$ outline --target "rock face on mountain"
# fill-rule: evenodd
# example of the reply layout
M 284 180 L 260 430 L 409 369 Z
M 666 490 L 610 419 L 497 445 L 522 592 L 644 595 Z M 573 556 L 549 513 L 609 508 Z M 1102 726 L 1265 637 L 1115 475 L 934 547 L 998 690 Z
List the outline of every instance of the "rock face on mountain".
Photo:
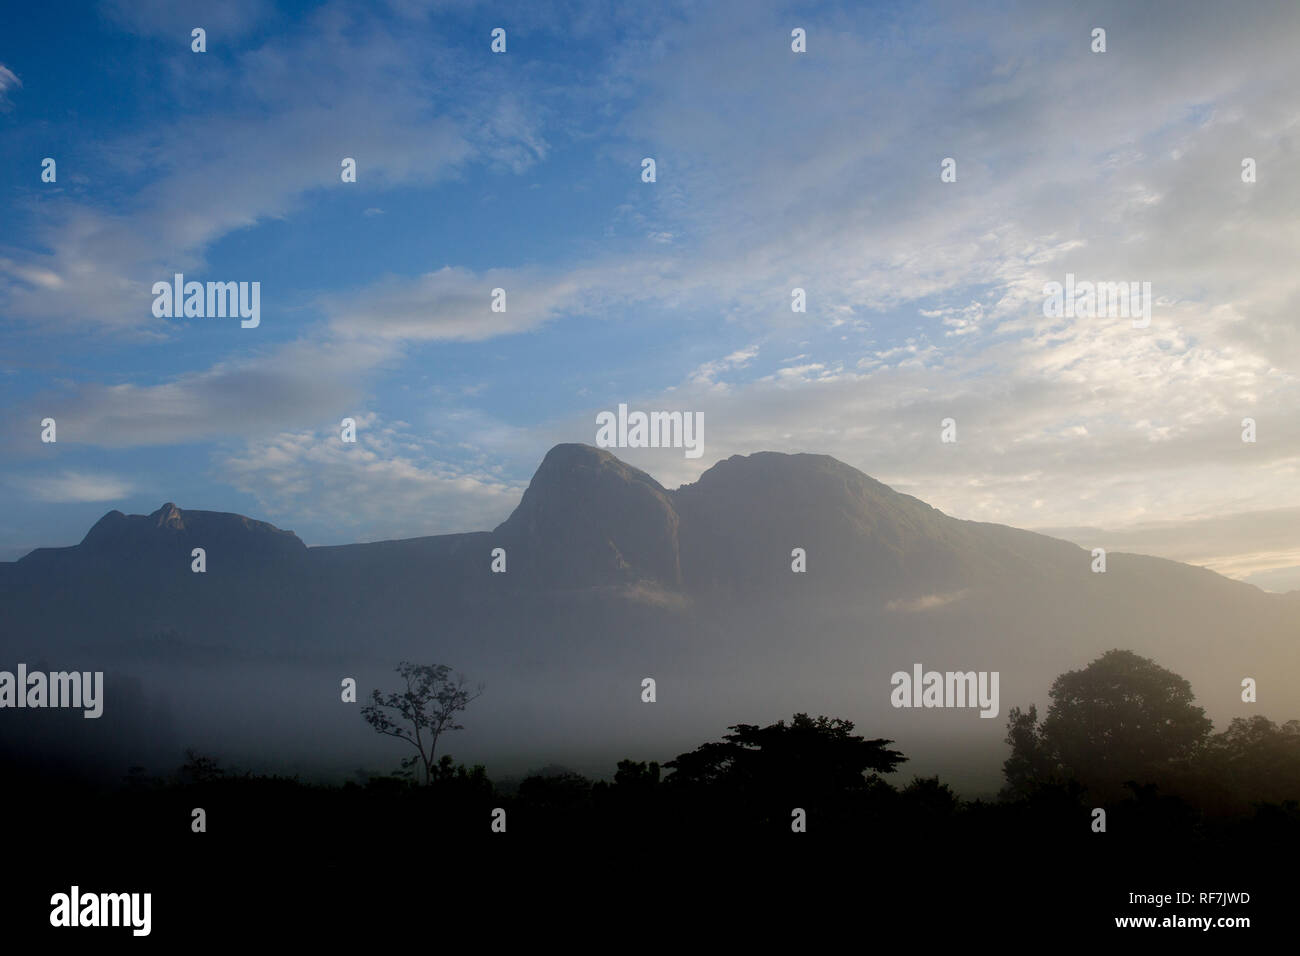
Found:
M 494 541 L 506 549 L 514 572 L 540 586 L 595 587 L 649 580 L 674 588 L 683 585 L 678 539 L 679 520 L 669 493 L 650 476 L 618 460 L 612 454 L 586 445 L 565 444 L 556 446 L 546 455 L 514 513 L 493 532 Z
M 482 760 L 500 754 L 607 763 L 639 753 L 657 760 L 716 735 L 731 722 L 773 720 L 800 710 L 847 717 L 923 756 L 927 746 L 985 750 L 979 765 L 997 772 L 1005 722 L 890 707 L 890 673 L 914 666 L 1001 672 L 1003 706 L 1045 702 L 1050 680 L 1114 647 L 1129 648 L 1186 676 L 1215 720 L 1246 713 L 1239 697 L 1242 677 L 1266 678 L 1272 718 L 1300 717 L 1300 665 L 1295 650 L 1300 594 L 1271 595 L 1196 567 L 1111 552 L 1105 574 L 1092 573 L 1090 552 L 1069 543 L 1007 527 L 954 519 L 827 456 L 761 453 L 719 461 L 694 483 L 671 491 L 603 449 L 566 443 L 549 451 L 511 517 L 491 531 L 309 549 L 292 533 L 242 516 L 164 506 L 148 516 L 110 512 L 74 547 L 36 550 L 15 563 L 0 563 L 0 668 L 18 661 L 116 672 L 129 688 L 116 699 L 165 700 L 176 732 L 216 750 L 327 754 L 353 768 L 370 740 L 355 712 L 338 703 L 338 680 L 353 675 L 361 687 L 386 686 L 399 659 L 450 664 L 490 687 L 473 715 Z M 641 704 L 639 683 L 648 675 L 659 681 L 659 703 Z M 112 695 L 104 719 L 79 734 L 110 734 Z M 206 572 L 192 572 L 192 549 L 206 550 Z M 506 550 L 507 573 L 491 571 L 496 548 Z M 154 710 L 141 710 L 136 726 L 155 727 Z M 792 569 L 794 549 L 804 550 L 806 572 Z
M 1078 557 L 1075 545 L 1012 529 L 952 519 L 915 498 L 901 494 L 827 455 L 760 453 L 729 458 L 708 469 L 697 482 L 672 491 L 604 450 L 568 443 L 550 450 L 514 513 L 492 533 L 493 546 L 506 547 L 514 582 L 522 587 L 590 588 L 647 582 L 698 597 L 729 600 L 782 591 L 791 581 L 794 548 L 802 548 L 811 567 L 798 594 L 872 594 L 892 598 L 957 588 L 1010 575 L 1034 575 Z
M 81 550 L 126 555 L 157 547 L 167 548 L 200 543 L 237 546 L 245 555 L 279 556 L 302 553 L 307 547 L 290 531 L 281 530 L 268 523 L 229 513 L 202 511 L 183 511 L 169 501 L 149 516 L 127 516 L 118 511 L 109 512 L 90 529 L 80 546 Z
M 738 596 L 763 591 L 784 583 L 792 573 L 792 550 L 802 548 L 808 560 L 807 582 L 822 594 L 847 589 L 897 593 L 910 589 L 910 582 L 945 588 L 952 585 L 966 540 L 955 522 L 916 499 L 898 493 L 829 456 L 761 453 L 749 456 L 734 456 L 709 468 L 697 482 L 675 491 L 672 499 L 682 519 L 683 563 L 687 580 L 698 590 L 714 590 Z
M 66 548 L 39 548 L 16 562 L 24 567 L 51 567 L 120 561 L 150 564 L 171 560 L 188 560 L 193 548 L 199 547 L 238 557 L 241 562 L 303 557 L 307 547 L 293 532 L 281 530 L 268 523 L 229 513 L 202 511 L 183 511 L 169 501 L 150 515 L 127 515 L 115 510 L 106 514 L 89 531 L 78 546 Z

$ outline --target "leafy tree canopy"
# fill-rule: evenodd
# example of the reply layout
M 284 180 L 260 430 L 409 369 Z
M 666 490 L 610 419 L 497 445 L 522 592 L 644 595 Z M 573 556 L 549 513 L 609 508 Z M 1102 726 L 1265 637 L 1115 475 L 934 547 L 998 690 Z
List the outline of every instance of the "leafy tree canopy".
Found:
M 1144 782 L 1156 779 L 1199 752 L 1213 726 L 1201 707 L 1195 705 L 1191 686 L 1184 678 L 1129 650 L 1110 650 L 1081 670 L 1067 672 L 1056 679 L 1050 691 L 1051 704 L 1044 720 L 1039 725 L 1036 708 L 1013 708 L 1009 713 L 1007 742 L 1012 746 L 1012 755 L 1003 766 L 1011 794 L 1025 793 L 1036 784 L 1048 784 L 1071 779 L 1101 790 L 1114 789 L 1129 779 Z
M 764 727 L 747 724 L 734 725 L 721 742 L 707 742 L 695 750 L 678 756 L 666 765 L 672 772 L 666 782 L 674 787 L 716 785 L 752 792 L 780 793 L 794 788 L 804 793 L 849 794 L 867 790 L 866 774 L 891 772 L 907 758 L 899 751 L 888 749 L 891 739 L 866 739 L 852 733 L 855 725 L 851 721 L 798 713 L 788 724 L 783 720 Z

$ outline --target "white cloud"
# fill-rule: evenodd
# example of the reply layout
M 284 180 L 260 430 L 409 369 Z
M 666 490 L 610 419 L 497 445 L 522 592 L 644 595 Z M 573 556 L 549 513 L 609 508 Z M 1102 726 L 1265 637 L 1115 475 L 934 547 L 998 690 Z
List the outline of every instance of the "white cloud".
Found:
M 338 186 L 340 156 L 355 154 L 367 190 L 428 186 L 455 176 L 469 162 L 501 163 L 522 171 L 547 155 L 539 124 L 522 92 L 442 41 L 366 18 L 364 9 L 333 2 L 314 11 L 298 26 L 238 55 L 237 64 L 215 58 L 205 75 L 218 108 L 158 127 L 126 132 L 108 143 L 91 143 L 93 163 L 108 177 L 142 178 L 148 183 L 111 210 L 65 195 L 45 200 L 32 248 L 0 261 L 0 305 L 11 319 L 38 325 L 45 331 L 94 327 L 164 338 L 170 330 L 151 314 L 150 284 L 175 272 L 202 270 L 209 246 L 229 233 L 299 210 L 314 191 Z M 170 36 L 177 16 L 187 24 L 174 51 L 165 54 L 164 64 L 188 63 L 191 15 L 171 8 L 155 17 L 151 5 L 111 5 L 109 15 L 133 29 Z M 261 15 L 262 3 L 231 4 L 209 17 L 210 50 L 218 25 L 244 29 Z M 176 95 L 191 95 L 194 79 L 182 70 Z
M 565 309 L 578 311 L 584 291 L 579 278 L 567 276 L 550 278 L 525 270 L 489 270 L 479 274 L 460 267 L 448 267 L 414 278 L 389 276 L 351 294 L 323 297 L 322 304 L 330 318 L 331 331 L 342 337 L 362 336 L 388 340 L 444 340 L 475 341 L 527 330 L 540 325 Z M 505 312 L 492 311 L 493 290 L 501 287 L 505 292 Z
M 7 112 L 12 110 L 12 104 L 9 98 L 10 91 L 23 85 L 16 74 L 0 63 L 0 112 Z
M 334 419 L 361 398 L 363 376 L 395 353 L 389 347 L 371 342 L 315 343 L 302 340 L 249 357 L 220 362 L 205 370 L 180 374 L 169 381 L 151 385 L 86 383 L 73 386 L 68 394 L 47 396 L 31 401 L 28 412 L 7 418 L 8 441 L 19 446 L 18 436 L 29 422 L 50 415 L 58 422 L 60 442 L 116 448 L 189 443 L 228 436 L 251 437 L 270 434 L 287 426 L 303 427 Z M 231 335 L 244 335 L 235 322 Z
M 755 344 L 735 351 L 721 359 L 709 361 L 701 364 L 688 376 L 688 381 L 694 385 L 712 388 L 727 388 L 726 384 L 717 382 L 717 377 L 724 372 L 746 368 L 759 353 L 759 346 Z
M 131 483 L 117 476 L 72 470 L 65 470 L 57 474 L 26 477 L 15 481 L 28 497 L 40 501 L 58 503 L 79 503 L 116 501 L 124 498 L 133 491 Z
M 523 486 L 495 477 L 488 467 L 452 464 L 443 456 L 461 449 L 441 447 L 396 422 L 384 423 L 374 414 L 357 415 L 357 443 L 342 443 L 338 429 L 286 432 L 250 443 L 244 451 L 224 458 L 219 465 L 220 477 L 255 497 L 270 516 L 291 515 L 291 523 L 320 523 L 347 541 L 350 533 L 359 533 L 364 540 L 413 537 L 430 534 L 489 530 L 510 514 L 522 495 Z
M 178 441 L 250 428 L 297 435 L 361 393 L 365 376 L 414 341 L 478 341 L 531 330 L 547 335 L 566 315 L 700 314 L 676 380 L 648 389 L 638 403 L 703 410 L 709 423 L 701 462 L 637 451 L 627 457 L 668 484 L 691 480 L 712 460 L 762 449 L 827 452 L 959 516 L 1017 524 L 1116 528 L 1291 506 L 1300 466 L 1300 325 L 1295 223 L 1300 181 L 1286 173 L 1297 127 L 1296 5 L 1248 4 L 1230 18 L 1185 16 L 1177 4 L 1102 4 L 1094 13 L 1135 56 L 1086 54 L 1087 33 L 1068 12 L 1029 3 L 1002 14 L 956 4 L 905 11 L 885 30 L 849 12 L 828 10 L 810 19 L 807 59 L 788 54 L 786 14 L 773 4 L 750 3 L 662 19 L 651 33 L 633 31 L 593 83 L 547 96 L 619 103 L 618 139 L 602 150 L 632 170 L 652 142 L 661 181 L 624 204 L 600 253 L 569 267 L 472 270 L 453 264 L 416 277 L 390 276 L 324 299 L 328 340 L 298 347 L 297 361 L 240 358 L 157 385 L 82 386 L 63 411 L 83 441 Z M 389 184 L 430 183 L 475 160 L 520 170 L 553 154 L 550 128 L 506 81 L 473 71 L 456 89 L 483 88 L 431 118 L 425 100 L 438 92 L 417 61 L 439 59 L 414 40 L 362 30 L 330 4 L 296 42 L 268 44 L 245 57 L 239 91 L 269 114 L 261 125 L 208 116 L 219 151 L 183 147 L 191 126 L 163 145 L 184 158 L 122 214 L 63 205 L 41 241 L 53 251 L 2 260 L 10 314 L 59 322 L 72 316 L 136 326 L 148 317 L 144 283 L 157 269 L 196 265 L 213 239 L 266 216 L 284 214 L 337 174 L 337 159 L 311 132 L 324 125 L 383 148 L 362 169 Z M 1150 281 L 1161 302 L 1147 331 L 1123 321 L 1044 319 L 1042 285 L 1072 272 L 1087 279 Z M 527 429 L 476 419 L 493 436 L 478 446 L 500 455 L 592 435 L 586 412 Z M 1286 548 L 1225 542 L 1199 555 L 1242 574 L 1292 559 Z M 248 451 L 248 475 L 310 456 L 287 440 Z M 777 370 L 756 369 L 757 344 L 735 351 L 731 325 L 771 354 L 795 355 Z M 420 497 L 413 472 L 375 466 L 371 477 Z M 330 78 L 337 62 L 357 63 L 351 94 Z M 1239 442 L 1239 421 L 1248 414 L 1261 422 L 1258 444 Z M 791 314 L 789 288 L 807 288 L 809 313 Z M 941 418 L 957 418 L 958 444 L 937 441 Z M 1240 182 L 1241 156 L 1258 159 L 1259 183 Z M 958 182 L 939 183 L 938 161 L 957 157 Z M 490 289 L 507 289 L 507 313 L 489 311 Z M 446 71 L 474 68 L 449 56 Z M 921 65 L 916 49 L 941 53 Z
M 926 595 L 913 599 L 898 599 L 889 601 L 885 608 L 891 611 L 920 612 L 944 606 L 964 597 L 969 591 L 964 589 L 960 591 Z

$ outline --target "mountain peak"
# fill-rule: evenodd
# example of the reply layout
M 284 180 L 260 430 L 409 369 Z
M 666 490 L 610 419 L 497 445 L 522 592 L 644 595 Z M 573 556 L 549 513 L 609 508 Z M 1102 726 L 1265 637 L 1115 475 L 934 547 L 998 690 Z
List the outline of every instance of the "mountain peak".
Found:
M 161 528 L 165 527 L 177 530 L 184 530 L 183 512 L 172 502 L 166 502 L 157 510 L 148 517 L 154 520 L 157 527 Z
M 584 444 L 559 444 L 548 451 L 513 514 L 493 532 L 509 544 L 538 579 L 554 584 L 619 584 L 647 577 L 675 586 L 681 580 L 676 538 L 678 519 L 665 489 L 651 476 L 623 462 L 608 451 Z
M 182 547 L 232 547 L 243 553 L 267 555 L 305 550 L 305 546 L 293 532 L 280 529 L 268 523 L 232 513 L 182 510 L 174 502 L 167 502 L 149 515 L 126 515 L 117 510 L 110 511 L 92 527 L 78 547 L 85 554 L 101 553 L 124 554 Z
M 644 483 L 662 492 L 662 486 L 649 475 L 627 464 L 607 450 L 581 443 L 560 443 L 549 449 L 535 473 L 531 484 L 573 480 L 575 476 L 584 472 L 598 473 L 604 469 L 621 480 Z

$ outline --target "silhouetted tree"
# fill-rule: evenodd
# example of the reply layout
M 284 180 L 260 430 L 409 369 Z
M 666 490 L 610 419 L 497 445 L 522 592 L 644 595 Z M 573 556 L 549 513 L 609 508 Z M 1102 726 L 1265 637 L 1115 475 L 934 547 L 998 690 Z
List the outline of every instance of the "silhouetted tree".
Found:
M 653 789 L 660 784 L 660 767 L 658 762 L 636 762 L 626 759 L 618 762 L 614 781 L 615 787 L 624 788 L 628 792 L 642 792 Z
M 186 753 L 186 763 L 180 768 L 179 775 L 182 783 L 200 785 L 211 783 L 222 779 L 225 775 L 225 770 L 221 767 L 216 759 L 200 754 L 192 748 L 187 748 Z
M 439 739 L 443 733 L 464 728 L 454 720 L 456 716 L 484 691 L 482 683 L 472 694 L 467 688 L 464 675 L 454 675 L 447 665 L 418 665 L 403 661 L 395 668 L 406 684 L 406 690 L 384 695 L 377 689 L 373 691 L 372 702 L 361 709 L 362 717 L 379 733 L 405 740 L 416 748 L 418 755 L 403 761 L 403 767 L 423 766 L 425 783 L 430 784 L 435 768 L 435 753 Z
M 566 771 L 551 775 L 537 775 L 526 777 L 520 784 L 518 796 L 525 806 L 545 812 L 569 812 L 585 809 L 588 803 L 593 784 L 591 780 L 576 772 Z
M 1061 769 L 1051 754 L 1041 737 L 1036 706 L 1031 704 L 1026 711 L 1016 706 L 1010 709 L 1008 717 L 1008 731 L 1005 742 L 1011 746 L 1011 754 L 1002 766 L 1006 783 L 1001 793 L 1002 799 L 1020 799 L 1035 795 L 1045 786 L 1053 786 L 1061 783 Z
M 1200 769 L 1203 777 L 1227 790 L 1238 805 L 1300 799 L 1300 721 L 1292 720 L 1280 726 L 1261 715 L 1249 718 L 1234 718 L 1225 730 L 1209 738 L 1203 751 Z
M 1022 793 L 1036 783 L 1053 783 L 1059 778 L 1071 778 L 1101 792 L 1118 793 L 1127 780 L 1148 783 L 1187 761 L 1198 752 L 1213 724 L 1196 704 L 1188 681 L 1150 660 L 1126 650 L 1110 650 L 1084 668 L 1058 676 L 1050 691 L 1051 705 L 1041 725 L 1036 725 L 1036 709 L 1024 712 L 1014 707 L 1010 713 L 1007 741 L 1012 745 L 1012 756 L 1004 765 L 1009 790 Z
M 734 725 L 721 742 L 709 742 L 665 764 L 673 772 L 664 783 L 679 794 L 704 792 L 725 803 L 729 810 L 752 822 L 788 821 L 792 807 L 819 808 L 828 813 L 849 813 L 851 807 L 873 791 L 868 774 L 889 773 L 907 758 L 900 752 L 887 748 L 888 739 L 868 739 L 853 734 L 853 722 L 798 713 L 789 724 L 782 720 L 766 727 L 744 724 Z
M 882 739 L 868 740 L 853 734 L 854 724 L 850 721 L 822 716 L 811 718 L 805 713 L 798 713 L 789 724 L 782 720 L 766 727 L 739 723 L 727 729 L 735 732 L 724 736 L 723 742 L 709 742 L 665 765 L 675 771 L 667 780 L 675 784 L 709 782 L 720 779 L 755 781 L 776 777 L 816 778 L 825 786 L 836 789 L 848 789 L 864 786 L 866 772 L 889 773 L 907 758 L 900 752 L 885 748 L 892 740 Z
M 957 811 L 961 801 L 948 785 L 940 782 L 938 775 L 929 777 L 915 777 L 901 792 L 903 804 L 911 813 L 935 820 L 949 817 Z
M 155 784 L 155 781 L 151 781 L 147 774 L 146 768 L 139 765 L 133 765 L 128 768 L 127 775 L 123 778 L 126 788 L 131 791 L 137 792 L 145 789 Z

